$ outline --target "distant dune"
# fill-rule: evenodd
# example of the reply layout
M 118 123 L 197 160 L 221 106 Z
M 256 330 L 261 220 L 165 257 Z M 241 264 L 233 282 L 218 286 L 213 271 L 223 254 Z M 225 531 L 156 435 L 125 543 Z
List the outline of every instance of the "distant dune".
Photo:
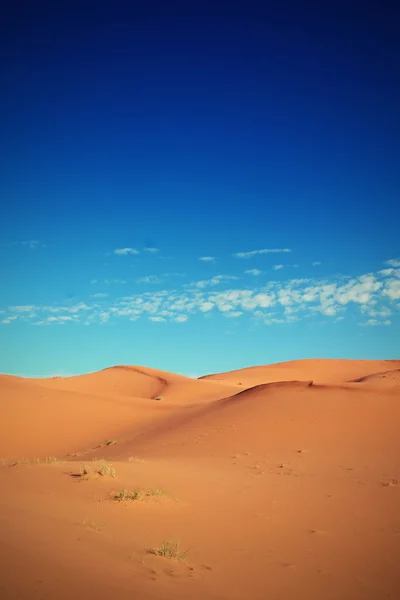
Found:
M 283 381 L 299 379 L 311 379 L 319 383 L 342 383 L 356 378 L 363 377 L 382 371 L 395 369 L 400 367 L 400 361 L 392 360 L 353 360 L 323 359 L 306 359 L 261 366 L 257 366 L 229 372 L 204 376 L 199 379 L 205 380 L 230 382 L 247 384 L 248 381 L 253 385 L 276 381 Z
M 400 361 L 363 361 L 318 359 L 253 367 L 194 379 L 145 367 L 119 366 L 77 377 L 36 379 L 0 375 L 0 484 L 1 598 L 5 600 L 93 598 L 146 599 L 293 600 L 374 600 L 400 597 L 400 581 L 397 564 L 400 553 Z M 185 561 L 160 555 L 156 549 L 174 549 L 161 543 L 173 539 L 188 553 Z

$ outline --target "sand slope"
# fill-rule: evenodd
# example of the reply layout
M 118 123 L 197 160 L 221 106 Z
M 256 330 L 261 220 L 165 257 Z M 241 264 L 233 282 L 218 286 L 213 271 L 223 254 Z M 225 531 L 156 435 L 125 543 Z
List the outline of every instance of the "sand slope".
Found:
M 292 361 L 269 365 L 252 367 L 229 372 L 204 376 L 201 380 L 228 382 L 255 385 L 268 382 L 298 380 L 312 380 L 317 383 L 341 383 L 376 373 L 400 368 L 400 361 L 390 360 L 366 360 L 362 361 L 352 360 L 342 360 L 307 359 L 303 360 Z
M 0 598 L 8 599 L 97 598 L 183 599 L 288 600 L 340 600 L 398 598 L 400 593 L 397 557 L 400 553 L 400 361 L 350 361 L 306 360 L 252 368 L 194 379 L 142 367 L 117 367 L 79 377 L 35 380 L 0 375 L 0 457 L 9 458 L 0 469 L 0 535 L 1 559 Z M 176 538 L 189 553 L 187 563 L 147 553 L 167 539 Z M 116 503 L 114 496 L 122 489 L 163 489 L 166 495 Z M 106 459 L 115 469 L 115 477 L 93 474 L 88 478 L 80 476 L 82 464 L 97 464 L 93 458 Z M 42 462 L 15 463 L 23 458 L 41 457 Z M 64 458 L 66 462 L 43 463 L 48 456 Z

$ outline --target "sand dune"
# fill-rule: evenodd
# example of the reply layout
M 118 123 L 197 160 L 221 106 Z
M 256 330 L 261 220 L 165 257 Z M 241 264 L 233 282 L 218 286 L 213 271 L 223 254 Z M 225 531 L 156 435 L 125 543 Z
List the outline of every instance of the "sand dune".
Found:
M 193 379 L 144 367 L 120 366 L 77 377 L 33 380 L 0 375 L 0 458 L 4 458 L 0 473 L 1 599 L 97 598 L 183 599 L 282 600 L 371 600 L 400 597 L 397 557 L 400 549 L 400 437 L 398 433 L 400 410 L 400 361 L 304 360 L 250 368 Z M 186 563 L 147 552 L 172 537 L 189 551 Z M 120 490 L 164 490 L 163 494 L 142 493 L 139 500 L 114 500 Z
M 355 383 L 360 383 L 365 384 L 368 386 L 380 387 L 383 386 L 386 388 L 392 388 L 397 391 L 400 386 L 400 368 L 396 368 L 391 370 L 375 373 L 363 376 L 352 381 Z
M 255 385 L 261 383 L 296 380 L 302 379 L 315 381 L 317 383 L 340 383 L 367 376 L 380 371 L 396 369 L 400 367 L 400 361 L 390 360 L 366 360 L 362 361 L 350 360 L 342 360 L 306 359 L 269 365 L 252 367 L 229 372 L 204 376 L 200 379 L 235 383 Z

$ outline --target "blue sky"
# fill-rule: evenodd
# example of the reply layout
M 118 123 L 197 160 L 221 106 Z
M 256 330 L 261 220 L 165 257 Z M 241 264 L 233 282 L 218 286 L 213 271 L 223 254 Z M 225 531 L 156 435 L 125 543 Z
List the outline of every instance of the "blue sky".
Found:
M 128 3 L 97 3 L 89 11 L 70 2 L 66 8 L 44 3 L 23 9 L 10 5 L 1 22 L 2 89 L 0 119 L 6 142 L 0 149 L 0 272 L 0 372 L 33 376 L 84 373 L 116 364 L 140 364 L 193 375 L 306 357 L 400 358 L 400 201 L 400 116 L 400 46 L 396 16 L 385 9 L 374 13 L 337 3 L 300 9 L 300 3 L 286 4 L 284 8 L 253 2 L 152 3 L 139 9 Z

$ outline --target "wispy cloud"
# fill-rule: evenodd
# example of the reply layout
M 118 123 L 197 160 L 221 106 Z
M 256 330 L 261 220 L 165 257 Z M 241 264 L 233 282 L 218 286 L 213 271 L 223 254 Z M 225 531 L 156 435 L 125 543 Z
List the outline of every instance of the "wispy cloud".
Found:
M 198 281 L 190 284 L 186 284 L 185 288 L 186 287 L 190 288 L 193 287 L 199 288 L 204 288 L 217 285 L 225 281 L 230 281 L 240 279 L 236 276 L 230 275 L 217 275 L 207 280 Z
M 291 249 L 287 248 L 279 249 L 274 248 L 272 249 L 263 249 L 244 252 L 241 252 L 235 253 L 232 255 L 238 258 L 249 258 L 258 255 L 274 253 L 287 253 L 291 252 Z
M 188 320 L 188 316 L 186 315 L 179 315 L 173 319 L 178 323 L 182 323 L 187 321 Z
M 203 256 L 198 259 L 199 260 L 205 262 L 215 262 L 216 258 L 212 256 Z
M 26 246 L 32 249 L 35 249 L 40 247 L 45 248 L 48 246 L 36 240 L 29 240 L 27 241 L 23 241 L 22 240 L 21 245 Z
M 369 319 L 368 321 L 364 323 L 360 323 L 361 326 L 371 327 L 380 326 L 387 326 L 391 325 L 391 320 L 379 321 L 375 319 Z
M 114 254 L 123 256 L 130 255 L 136 255 L 140 254 L 140 251 L 136 249 L 128 247 L 124 248 L 114 249 Z
M 145 252 L 152 253 L 158 253 L 159 251 L 159 249 L 154 247 L 145 247 L 144 250 Z
M 385 264 L 387 264 L 392 267 L 396 267 L 396 268 L 400 267 L 400 258 L 396 258 L 398 259 L 391 259 L 387 260 Z
M 106 302 L 79 302 L 48 306 L 35 306 L 31 304 L 2 307 L 2 325 L 9 325 L 14 321 L 44 325 L 78 323 L 90 325 L 111 322 L 121 318 L 133 321 L 144 318 L 157 322 L 183 323 L 193 317 L 222 316 L 233 320 L 237 319 L 244 320 L 249 318 L 266 325 L 278 325 L 282 323 L 294 323 L 301 319 L 331 319 L 335 322 L 358 314 L 360 325 L 371 327 L 380 325 L 388 326 L 398 320 L 400 305 L 400 268 L 392 267 L 372 273 L 367 273 L 354 277 L 338 276 L 329 280 L 313 278 L 263 282 L 257 279 L 252 280 L 255 285 L 250 289 L 242 287 L 237 277 L 232 275 L 218 275 L 208 280 L 195 282 L 173 290 L 161 289 L 126 295 Z
M 314 261 L 312 264 L 312 266 L 320 266 L 322 263 L 319 261 Z
M 273 269 L 276 270 L 280 270 L 284 268 L 284 265 L 282 264 L 277 264 L 273 266 Z
M 18 305 L 10 307 L 10 310 L 13 312 L 24 313 L 30 313 L 34 311 L 36 307 L 33 305 Z
M 262 274 L 262 271 L 258 269 L 254 268 L 255 269 L 250 269 L 245 271 L 245 274 L 253 275 L 254 276 L 258 276 Z
M 65 322 L 71 321 L 75 321 L 76 319 L 75 317 L 68 315 L 62 315 L 58 316 L 53 316 L 47 317 L 39 321 L 34 323 L 34 325 L 38 326 L 45 325 L 63 325 L 67 323 Z
M 37 240 L 25 240 L 21 241 L 17 241 L 3 244 L 1 245 L 12 246 L 21 246 L 32 249 L 42 248 L 46 248 L 48 244 L 45 244 Z
M 94 298 L 98 298 L 99 299 L 108 297 L 110 295 L 107 293 L 102 293 L 98 292 L 100 293 L 95 293 L 90 295 L 90 297 Z
M 383 295 L 387 296 L 392 300 L 400 300 L 400 280 L 392 279 L 390 280 L 389 280 L 386 287 L 383 292 Z M 400 272 L 400 269 L 397 270 L 398 273 Z M 399 278 L 399 274 L 398 274 L 397 275 Z
M 15 316 L 12 316 L 12 315 L 7 317 L 0 322 L 0 324 L 5 325 L 7 325 L 11 323 L 17 319 L 19 317 Z

